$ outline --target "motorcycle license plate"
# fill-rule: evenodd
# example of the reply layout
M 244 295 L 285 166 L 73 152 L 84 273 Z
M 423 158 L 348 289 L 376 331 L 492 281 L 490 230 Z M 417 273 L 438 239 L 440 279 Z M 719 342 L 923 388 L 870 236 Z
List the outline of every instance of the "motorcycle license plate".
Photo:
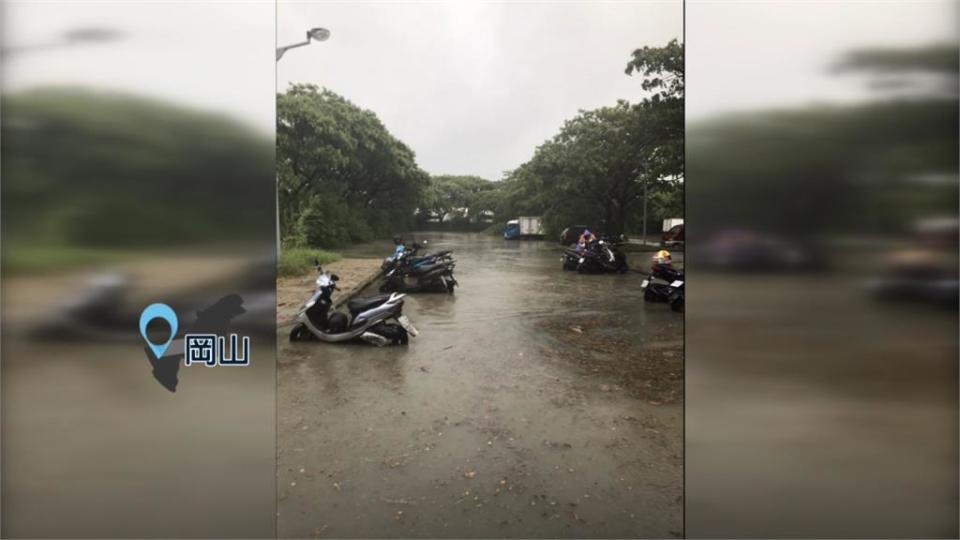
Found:
M 410 334 L 414 337 L 418 335 L 418 331 L 416 329 L 404 314 L 397 319 L 400 325 Z
M 675 288 L 678 287 L 682 286 L 684 282 L 681 280 L 674 280 L 670 285 L 670 286 Z
M 649 280 L 643 280 L 641 284 L 641 288 L 645 289 L 649 284 Z

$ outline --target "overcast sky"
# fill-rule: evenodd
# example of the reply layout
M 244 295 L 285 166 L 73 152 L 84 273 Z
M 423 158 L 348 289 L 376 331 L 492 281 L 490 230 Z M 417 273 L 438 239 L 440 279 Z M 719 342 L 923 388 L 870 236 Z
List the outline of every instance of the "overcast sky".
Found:
M 233 116 L 271 137 L 274 129 L 274 92 L 293 82 L 311 82 L 331 88 L 360 106 L 375 111 L 388 128 L 416 151 L 420 165 L 431 173 L 478 174 L 493 180 L 530 158 L 536 146 L 551 136 L 580 109 L 610 105 L 620 98 L 636 100 L 642 96 L 638 81 L 622 71 L 632 49 L 684 37 L 681 0 L 621 2 L 475 2 L 417 3 L 305 2 L 179 0 L 119 2 L 13 0 L 2 3 L 2 43 L 7 48 L 58 42 L 65 31 L 85 27 L 103 27 L 121 32 L 121 38 L 109 43 L 48 48 L 3 56 L 3 91 L 57 83 L 130 92 Z M 859 79 L 830 75 L 827 68 L 846 50 L 867 46 L 910 46 L 957 41 L 958 0 L 840 1 L 782 0 L 688 0 L 687 5 L 687 114 L 691 121 L 729 110 L 790 106 L 817 101 L 853 101 L 870 96 Z M 324 26 L 333 32 L 329 41 L 290 51 L 277 65 L 274 59 L 274 46 L 302 40 L 307 27 Z
M 847 103 L 876 97 L 858 76 L 831 74 L 829 68 L 844 52 L 865 47 L 907 48 L 938 43 L 957 44 L 959 19 L 958 0 L 688 0 L 686 8 L 686 64 L 687 80 L 686 111 L 688 121 L 730 111 L 803 105 L 813 103 Z
M 3 91 L 51 85 L 67 85 L 145 95 L 193 108 L 230 115 L 272 139 L 275 127 L 275 45 L 274 2 L 270 0 L 251 1 L 149 0 L 130 1 L 46 0 L 7 0 L 2 3 L 2 44 L 21 51 L 3 55 Z M 64 45 L 63 34 L 80 28 L 101 28 L 118 33 L 117 39 L 105 42 Z
M 302 40 L 306 29 L 315 25 L 331 29 L 329 41 L 290 51 L 278 64 L 277 84 L 279 91 L 296 82 L 309 82 L 330 88 L 361 107 L 373 110 L 392 133 L 415 150 L 420 166 L 432 174 L 474 174 L 496 180 L 531 157 L 536 146 L 557 133 L 564 120 L 575 116 L 578 110 L 615 104 L 617 99 L 637 100 L 643 95 L 639 79 L 625 75 L 624 69 L 632 51 L 645 45 L 661 46 L 674 38 L 682 39 L 683 23 L 682 2 L 670 1 L 555 3 L 429 3 L 281 2 L 278 7 L 277 40 L 281 44 Z

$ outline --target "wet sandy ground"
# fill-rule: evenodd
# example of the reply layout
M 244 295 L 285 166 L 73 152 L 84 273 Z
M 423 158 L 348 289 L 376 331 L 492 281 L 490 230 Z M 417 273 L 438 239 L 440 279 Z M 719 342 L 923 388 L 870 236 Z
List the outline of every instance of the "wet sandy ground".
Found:
M 285 334 L 278 335 L 278 533 L 285 537 L 667 537 L 682 535 L 682 366 L 683 317 L 662 305 L 643 304 L 639 274 L 586 276 L 560 270 L 559 246 L 542 242 L 510 242 L 484 235 L 429 234 L 432 249 L 455 249 L 460 286 L 455 295 L 408 295 L 404 311 L 421 332 L 406 349 L 287 342 Z M 370 246 L 357 249 L 363 254 L 388 247 Z
M 305 301 L 315 289 L 316 271 L 312 270 L 303 275 L 294 277 L 281 277 L 277 279 L 277 321 L 279 326 L 291 324 Z M 378 258 L 345 258 L 323 266 L 324 270 L 336 275 L 340 278 L 338 285 L 342 290 L 337 292 L 338 296 L 351 295 L 356 288 L 369 280 L 371 276 L 379 273 L 382 259 Z

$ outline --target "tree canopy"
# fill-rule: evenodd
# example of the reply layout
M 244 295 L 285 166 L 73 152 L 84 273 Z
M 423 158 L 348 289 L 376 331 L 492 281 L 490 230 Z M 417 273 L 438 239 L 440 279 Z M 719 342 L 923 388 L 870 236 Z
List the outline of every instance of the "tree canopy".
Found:
M 555 136 L 538 147 L 531 158 L 497 183 L 471 175 L 429 175 L 419 168 L 411 149 L 391 135 L 373 112 L 361 109 L 335 93 L 312 85 L 295 85 L 277 97 L 277 146 L 281 225 L 285 244 L 325 247 L 387 235 L 413 226 L 415 214 L 421 226 L 432 224 L 477 226 L 492 212 L 501 221 L 525 214 L 542 215 L 549 233 L 575 223 L 585 223 L 611 235 L 640 227 L 643 189 L 646 185 L 652 221 L 682 213 L 683 147 L 683 45 L 674 40 L 663 47 L 645 47 L 632 52 L 625 71 L 641 76 L 640 90 L 647 96 L 635 103 L 623 101 L 579 114 L 566 122 Z
M 68 88 L 51 87 L 10 94 L 3 99 L 3 178 L 2 223 L 7 241 L 39 247 L 120 248 L 188 245 L 226 239 L 272 242 L 273 207 L 262 202 L 274 194 L 272 140 L 226 117 L 198 111 L 136 95 Z
M 956 215 L 957 195 L 958 100 L 957 93 L 958 52 L 955 47 L 933 46 L 915 49 L 863 49 L 843 55 L 836 66 L 843 71 L 908 75 L 920 73 L 929 75 L 950 72 L 951 93 L 930 93 L 921 84 L 911 96 L 884 96 L 850 105 L 815 106 L 731 114 L 692 124 L 687 144 L 692 181 L 688 199 L 691 218 L 704 228 L 747 227 L 793 236 L 817 236 L 824 233 L 901 232 L 916 218 L 939 214 Z
M 473 223 L 479 223 L 484 212 L 493 210 L 496 205 L 496 195 L 498 184 L 486 179 L 477 176 L 467 175 L 439 175 L 431 177 L 429 185 L 424 191 L 421 201 L 421 217 L 426 218 L 431 217 L 441 221 L 448 217 L 461 219 Z
M 351 241 L 366 240 L 408 227 L 430 178 L 416 163 L 414 152 L 391 134 L 373 112 L 361 109 L 335 93 L 312 85 L 293 85 L 287 92 L 277 95 L 277 146 L 281 225 L 285 242 L 294 245 L 332 246 Z
M 652 94 L 635 104 L 622 100 L 613 105 L 580 113 L 563 124 L 558 134 L 537 148 L 531 159 L 509 174 L 504 181 L 499 206 L 502 212 L 514 214 L 527 213 L 542 214 L 548 231 L 555 232 L 570 224 L 586 224 L 608 234 L 618 234 L 630 229 L 639 229 L 644 187 L 656 202 L 649 207 L 651 217 L 657 220 L 674 216 L 682 210 L 683 147 L 683 46 L 674 39 L 664 47 L 645 47 L 634 51 L 626 69 L 627 74 L 640 73 L 643 77 L 640 88 Z

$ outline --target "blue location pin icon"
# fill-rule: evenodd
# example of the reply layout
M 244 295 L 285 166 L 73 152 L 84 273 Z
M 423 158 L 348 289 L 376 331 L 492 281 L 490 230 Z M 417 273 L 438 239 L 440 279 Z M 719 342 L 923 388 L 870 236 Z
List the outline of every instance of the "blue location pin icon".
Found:
M 140 333 L 150 348 L 156 358 L 160 359 L 176 335 L 178 328 L 178 320 L 176 314 L 168 305 L 161 303 L 154 303 L 145 308 L 141 314 L 139 324 Z M 155 344 L 151 342 L 147 334 L 147 327 L 150 321 L 157 318 L 165 320 L 169 325 L 171 329 L 171 333 L 168 339 L 161 344 Z

